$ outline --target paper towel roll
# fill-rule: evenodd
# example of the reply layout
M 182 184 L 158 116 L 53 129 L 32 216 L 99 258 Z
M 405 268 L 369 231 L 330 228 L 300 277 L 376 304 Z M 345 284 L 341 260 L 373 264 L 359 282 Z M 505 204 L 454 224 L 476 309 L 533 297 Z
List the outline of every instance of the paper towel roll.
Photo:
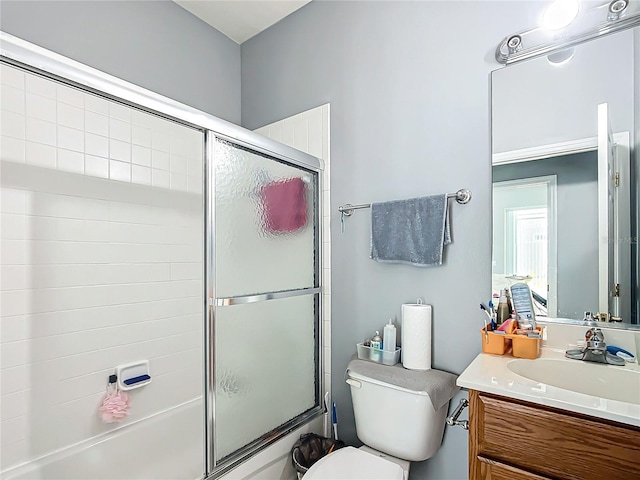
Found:
M 420 303 L 415 304 L 402 304 L 402 331 L 401 335 L 402 341 L 402 363 L 405 368 L 415 370 L 431 370 L 431 338 L 432 306 Z

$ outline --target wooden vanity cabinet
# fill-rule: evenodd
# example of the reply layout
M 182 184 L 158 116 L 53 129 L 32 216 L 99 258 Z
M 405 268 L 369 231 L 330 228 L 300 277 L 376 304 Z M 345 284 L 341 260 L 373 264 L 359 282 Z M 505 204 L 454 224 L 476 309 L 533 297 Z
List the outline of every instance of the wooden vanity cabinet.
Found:
M 512 399 L 469 390 L 469 480 L 587 480 L 640 479 L 640 428 Z

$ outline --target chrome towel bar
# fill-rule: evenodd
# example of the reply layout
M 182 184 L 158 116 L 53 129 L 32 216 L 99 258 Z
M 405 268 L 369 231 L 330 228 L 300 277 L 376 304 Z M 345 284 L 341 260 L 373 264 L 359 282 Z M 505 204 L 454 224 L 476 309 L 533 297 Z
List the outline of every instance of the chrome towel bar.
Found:
M 447 194 L 447 199 L 455 198 L 458 203 L 463 204 L 468 203 L 471 199 L 471 191 L 467 189 L 460 189 L 455 193 L 451 193 Z M 351 216 L 355 210 L 362 209 L 370 208 L 372 204 L 363 204 L 355 205 L 347 204 L 345 205 L 339 206 L 338 211 L 344 216 Z

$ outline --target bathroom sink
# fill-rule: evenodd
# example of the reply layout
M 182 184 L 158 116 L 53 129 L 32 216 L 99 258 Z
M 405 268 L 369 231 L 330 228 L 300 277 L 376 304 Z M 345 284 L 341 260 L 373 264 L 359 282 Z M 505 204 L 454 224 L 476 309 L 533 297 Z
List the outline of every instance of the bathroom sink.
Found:
M 513 360 L 507 363 L 507 367 L 511 372 L 531 380 L 567 390 L 603 398 L 640 405 L 640 371 L 636 371 L 623 367 L 619 367 L 591 362 L 554 359 L 538 359 L 536 360 Z

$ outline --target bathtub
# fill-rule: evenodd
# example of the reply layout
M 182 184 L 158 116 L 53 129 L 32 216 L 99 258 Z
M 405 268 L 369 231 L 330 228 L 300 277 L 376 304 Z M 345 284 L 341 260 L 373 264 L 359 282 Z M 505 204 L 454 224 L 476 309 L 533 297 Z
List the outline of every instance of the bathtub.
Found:
M 89 480 L 98 479 L 121 480 L 144 479 L 190 480 L 202 478 L 204 469 L 204 419 L 202 399 L 199 398 L 88 440 L 2 472 L 1 477 L 6 480 L 40 480 L 65 479 Z
M 4 480 L 162 480 L 194 480 L 203 478 L 204 466 L 204 420 L 202 399 L 196 399 L 121 428 L 47 455 L 28 463 L 0 472 L 0 477 Z M 290 459 L 291 448 L 301 434 L 311 432 L 322 433 L 321 419 L 317 418 L 291 432 L 280 440 L 252 457 L 224 475 L 219 480 L 258 480 L 269 479 L 292 480 L 297 478 Z

